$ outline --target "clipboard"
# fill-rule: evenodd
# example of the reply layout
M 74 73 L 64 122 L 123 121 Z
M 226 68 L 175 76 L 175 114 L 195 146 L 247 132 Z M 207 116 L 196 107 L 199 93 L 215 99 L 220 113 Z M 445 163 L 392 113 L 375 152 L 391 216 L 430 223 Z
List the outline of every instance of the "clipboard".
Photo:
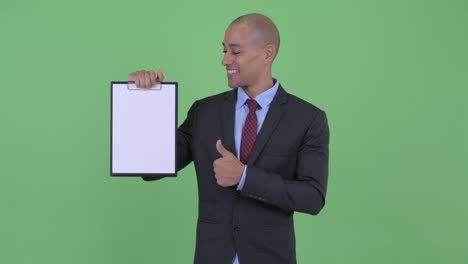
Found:
M 137 88 L 134 83 L 119 81 L 111 81 L 111 88 L 111 176 L 160 177 L 177 177 L 176 142 L 178 98 L 178 82 L 161 82 L 150 88 Z

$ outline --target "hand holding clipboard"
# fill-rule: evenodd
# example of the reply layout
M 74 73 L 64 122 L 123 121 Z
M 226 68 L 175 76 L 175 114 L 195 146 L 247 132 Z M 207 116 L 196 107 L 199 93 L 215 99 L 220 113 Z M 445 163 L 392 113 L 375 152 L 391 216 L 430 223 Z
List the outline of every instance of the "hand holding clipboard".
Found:
M 158 69 L 157 76 L 154 70 L 146 71 L 144 70 L 133 72 L 129 75 L 128 80 L 130 82 L 134 82 L 137 87 L 140 88 L 149 88 L 153 87 L 156 83 L 163 82 L 164 78 L 164 75 L 161 69 Z

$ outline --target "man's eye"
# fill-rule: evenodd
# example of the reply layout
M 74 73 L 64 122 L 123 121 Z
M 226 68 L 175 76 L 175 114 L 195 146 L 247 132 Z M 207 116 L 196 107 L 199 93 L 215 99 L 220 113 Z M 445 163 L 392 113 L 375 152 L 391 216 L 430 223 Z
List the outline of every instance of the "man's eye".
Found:
M 230 52 L 234 55 L 237 55 L 241 53 L 241 52 L 236 51 L 232 51 Z M 225 54 L 227 53 L 227 50 L 225 50 L 221 51 Z

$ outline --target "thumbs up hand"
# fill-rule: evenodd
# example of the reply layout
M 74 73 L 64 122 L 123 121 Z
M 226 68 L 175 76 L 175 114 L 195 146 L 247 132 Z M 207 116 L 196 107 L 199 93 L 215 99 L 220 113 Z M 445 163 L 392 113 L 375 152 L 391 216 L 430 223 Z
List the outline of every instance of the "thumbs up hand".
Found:
M 234 154 L 228 151 L 223 145 L 221 140 L 217 140 L 216 145 L 216 147 L 218 151 L 221 155 L 221 156 L 226 158 L 231 157 L 236 158 Z
M 227 187 L 235 185 L 239 183 L 243 173 L 245 165 L 238 160 L 235 155 L 226 149 L 222 144 L 221 140 L 217 140 L 216 145 L 216 150 L 220 153 L 221 157 L 217 159 L 213 162 L 214 172 L 218 185 L 223 187 Z

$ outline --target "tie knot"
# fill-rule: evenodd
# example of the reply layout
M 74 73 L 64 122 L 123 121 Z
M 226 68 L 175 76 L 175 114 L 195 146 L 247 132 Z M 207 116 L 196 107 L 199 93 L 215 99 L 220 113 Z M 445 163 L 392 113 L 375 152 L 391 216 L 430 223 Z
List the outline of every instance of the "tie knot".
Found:
M 250 112 L 256 111 L 256 110 L 258 107 L 258 103 L 253 99 L 247 99 L 247 104 Z

